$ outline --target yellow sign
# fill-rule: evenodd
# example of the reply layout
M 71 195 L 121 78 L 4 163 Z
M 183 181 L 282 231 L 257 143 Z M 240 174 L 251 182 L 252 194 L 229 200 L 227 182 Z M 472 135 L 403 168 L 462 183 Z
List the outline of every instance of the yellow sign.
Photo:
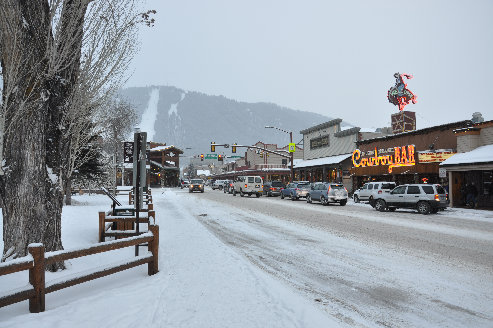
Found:
M 375 147 L 374 156 L 366 158 L 361 158 L 362 152 L 358 149 L 355 150 L 352 155 L 352 160 L 354 167 L 365 167 L 370 166 L 389 165 L 388 172 L 392 174 L 392 170 L 394 167 L 409 166 L 415 166 L 415 155 L 414 151 L 415 149 L 414 145 L 407 145 L 409 146 L 394 147 L 394 155 L 378 155 L 378 151 Z
M 294 143 L 289 143 L 289 152 L 295 152 L 296 148 L 296 144 Z
M 450 151 L 438 151 L 436 152 L 419 152 L 418 155 L 419 163 L 425 163 L 442 162 L 444 161 L 455 154 L 457 153 Z

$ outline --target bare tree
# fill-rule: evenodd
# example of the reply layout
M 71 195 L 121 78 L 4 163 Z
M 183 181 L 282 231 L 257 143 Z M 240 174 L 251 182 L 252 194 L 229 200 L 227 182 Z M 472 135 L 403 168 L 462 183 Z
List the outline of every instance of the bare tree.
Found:
M 48 251 L 62 249 L 61 234 L 61 217 L 64 189 L 74 167 L 73 160 L 78 148 L 88 140 L 88 128 L 97 109 L 101 107 L 122 80 L 129 59 L 124 51 L 131 49 L 136 24 L 143 21 L 149 24 L 148 12 L 138 17 L 130 11 L 135 9 L 133 0 L 98 0 L 91 4 L 92 0 L 33 0 L 29 1 L 1 0 L 0 5 L 0 59 L 3 81 L 0 121 L 1 138 L 0 157 L 1 161 L 0 186 L 4 225 L 3 237 L 4 245 L 2 260 L 26 255 L 28 243 L 42 242 Z M 63 267 L 63 263 L 57 263 L 49 269 L 56 270 Z
M 117 164 L 123 162 L 123 142 L 131 137 L 132 127 L 135 126 L 137 116 L 134 108 L 130 103 L 116 98 L 107 108 L 104 113 L 105 117 L 101 119 L 104 127 L 102 135 L 105 145 L 104 149 L 110 154 L 112 155 L 113 161 L 113 178 L 114 189 L 116 189 L 116 168 Z

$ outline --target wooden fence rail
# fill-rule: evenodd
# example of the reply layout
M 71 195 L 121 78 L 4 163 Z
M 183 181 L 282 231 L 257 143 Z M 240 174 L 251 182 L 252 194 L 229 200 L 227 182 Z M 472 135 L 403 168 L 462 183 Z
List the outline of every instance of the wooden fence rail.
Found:
M 43 244 L 33 244 L 29 245 L 29 251 L 30 255 L 23 258 L 0 264 L 0 276 L 26 270 L 29 270 L 29 282 L 32 287 L 17 290 L 10 294 L 6 295 L 0 296 L 0 307 L 2 307 L 26 300 L 29 300 L 29 309 L 32 314 L 45 311 L 45 294 L 69 287 L 147 263 L 148 265 L 148 275 L 155 275 L 158 271 L 159 225 L 149 225 L 149 232 L 134 237 L 107 242 L 99 244 L 83 249 L 58 251 L 45 253 Z M 123 248 L 138 245 L 143 243 L 148 243 L 148 252 L 129 261 L 127 260 L 115 266 L 109 267 L 80 276 L 65 280 L 59 283 L 45 284 L 45 274 L 46 266 L 53 263 Z
M 138 235 L 133 227 L 136 221 L 136 216 L 123 216 L 115 215 L 117 216 L 110 215 L 105 212 L 99 212 L 99 241 L 104 242 L 106 237 L 126 237 Z M 148 210 L 147 212 L 141 213 L 144 216 L 139 216 L 139 223 L 154 224 L 155 220 L 155 210 Z M 118 231 L 112 230 L 108 232 L 112 225 L 108 225 L 108 223 L 116 223 Z

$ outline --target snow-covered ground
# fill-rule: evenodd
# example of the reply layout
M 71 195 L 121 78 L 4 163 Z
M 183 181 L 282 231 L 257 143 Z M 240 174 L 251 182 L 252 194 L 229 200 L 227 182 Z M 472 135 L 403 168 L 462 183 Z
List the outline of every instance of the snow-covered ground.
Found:
M 147 267 L 143 266 L 46 295 L 46 312 L 37 314 L 29 314 L 27 301 L 8 306 L 0 309 L 0 327 L 249 327 L 338 327 L 338 322 L 310 300 L 257 267 L 218 239 L 198 221 L 194 214 L 202 209 L 193 207 L 193 200 L 186 203 L 193 208 L 185 212 L 180 203 L 187 195 L 168 190 L 154 190 L 153 196 L 160 232 L 159 274 L 147 277 Z M 109 199 L 102 195 L 73 196 L 73 205 L 63 209 L 62 235 L 65 249 L 84 247 L 97 242 L 98 220 L 98 211 L 109 209 Z M 68 263 L 68 270 L 56 273 L 47 273 L 47 282 L 133 256 L 134 248 L 121 250 L 73 260 Z M 0 277 L 0 293 L 6 293 L 10 290 L 25 286 L 28 280 L 27 271 Z

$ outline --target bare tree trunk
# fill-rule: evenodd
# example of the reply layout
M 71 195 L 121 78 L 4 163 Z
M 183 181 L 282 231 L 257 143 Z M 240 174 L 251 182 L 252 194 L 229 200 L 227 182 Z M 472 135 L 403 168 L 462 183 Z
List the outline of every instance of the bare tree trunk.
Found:
M 72 193 L 72 189 L 71 191 L 72 185 L 72 180 L 73 179 L 69 178 L 66 180 L 65 191 L 65 205 L 72 205 L 71 199 Z
M 0 30 L 2 43 L 1 54 L 1 62 L 4 80 L 3 98 L 4 128 L 3 153 L 7 169 L 1 179 L 1 191 L 4 204 L 3 218 L 4 222 L 4 253 L 1 260 L 27 255 L 27 245 L 34 242 L 43 243 L 47 251 L 51 251 L 63 249 L 61 238 L 61 216 L 63 203 L 64 189 L 70 144 L 70 138 L 65 134 L 67 123 L 64 116 L 70 104 L 73 88 L 77 78 L 82 40 L 83 21 L 88 2 L 83 0 L 66 0 L 63 5 L 60 19 L 61 28 L 60 33 L 67 37 L 55 44 L 52 36 L 50 9 L 47 1 L 26 1 L 2 0 L 0 4 Z M 53 271 L 65 268 L 63 263 L 56 263 L 47 269 Z
M 53 184 L 46 165 L 46 107 L 44 106 L 42 94 L 44 93 L 42 77 L 46 74 L 47 65 L 46 60 L 39 60 L 45 57 L 49 33 L 43 34 L 38 31 L 49 31 L 49 9 L 47 3 L 42 1 L 1 1 L 1 13 L 9 13 L 0 19 L 0 31 L 3 40 L 1 61 L 4 80 L 4 132 L 3 149 L 5 173 L 0 180 L 4 206 L 3 211 L 4 228 L 3 232 L 4 248 L 2 260 L 27 255 L 27 244 L 37 242 L 43 242 L 47 250 L 61 249 L 60 225 L 50 205 L 52 194 L 50 190 Z M 52 237 L 49 241 L 45 238 L 48 233 Z M 26 24 L 27 19 L 32 24 Z

